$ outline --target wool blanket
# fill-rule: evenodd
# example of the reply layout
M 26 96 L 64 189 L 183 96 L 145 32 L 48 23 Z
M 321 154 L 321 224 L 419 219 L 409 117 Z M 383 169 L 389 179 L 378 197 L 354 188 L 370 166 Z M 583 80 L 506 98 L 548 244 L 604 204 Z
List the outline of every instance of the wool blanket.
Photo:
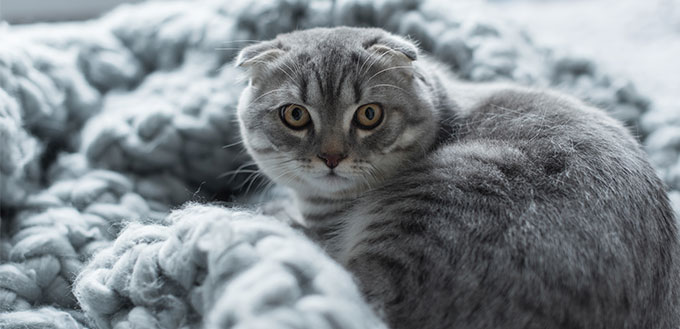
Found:
M 378 317 L 363 300 L 351 276 L 317 246 L 276 216 L 264 215 L 262 210 L 280 196 L 268 191 L 272 184 L 261 178 L 241 144 L 234 110 L 244 83 L 241 73 L 230 64 L 241 47 L 297 29 L 340 25 L 380 27 L 416 40 L 421 49 L 449 65 L 461 79 L 472 81 L 510 81 L 529 86 L 556 88 L 600 107 L 625 123 L 640 140 L 667 186 L 677 210 L 680 203 L 680 114 L 680 108 L 660 108 L 636 90 L 633 81 L 606 73 L 601 63 L 535 44 L 526 31 L 493 17 L 482 17 L 446 7 L 437 0 L 348 0 L 326 1 L 302 0 L 206 0 L 149 2 L 122 6 L 94 21 L 20 26 L 0 25 L 0 328 L 384 328 Z

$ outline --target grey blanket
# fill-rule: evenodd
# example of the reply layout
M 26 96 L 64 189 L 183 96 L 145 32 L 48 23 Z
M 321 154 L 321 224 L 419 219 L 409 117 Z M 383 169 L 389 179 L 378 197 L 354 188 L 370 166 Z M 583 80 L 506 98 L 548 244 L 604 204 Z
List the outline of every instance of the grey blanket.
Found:
M 300 0 L 244 1 L 203 1 L 148 2 L 119 8 L 101 18 L 89 22 L 0 27 L 0 328 L 379 328 L 383 326 L 362 299 L 349 275 L 318 248 L 279 220 L 258 213 L 272 195 L 259 193 L 263 184 L 239 142 L 234 110 L 244 80 L 230 62 L 241 47 L 295 29 L 334 25 L 377 26 L 418 40 L 420 47 L 451 66 L 461 79 L 476 81 L 511 81 L 530 86 L 557 88 L 604 108 L 623 122 L 639 137 L 669 189 L 677 210 L 680 203 L 680 121 L 667 116 L 669 109 L 656 108 L 653 101 L 638 93 L 630 81 L 606 74 L 593 60 L 571 56 L 535 45 L 525 32 L 491 17 L 480 19 L 462 12 L 442 11 L 439 1 L 308 1 Z

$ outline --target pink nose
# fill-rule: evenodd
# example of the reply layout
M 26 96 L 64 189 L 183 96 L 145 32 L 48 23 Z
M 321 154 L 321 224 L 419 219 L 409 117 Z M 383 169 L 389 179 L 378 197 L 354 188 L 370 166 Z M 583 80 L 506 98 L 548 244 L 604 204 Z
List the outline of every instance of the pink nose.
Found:
M 320 159 L 324 160 L 327 166 L 331 169 L 337 167 L 340 161 L 347 157 L 346 155 L 342 154 L 331 154 L 321 153 L 317 155 Z

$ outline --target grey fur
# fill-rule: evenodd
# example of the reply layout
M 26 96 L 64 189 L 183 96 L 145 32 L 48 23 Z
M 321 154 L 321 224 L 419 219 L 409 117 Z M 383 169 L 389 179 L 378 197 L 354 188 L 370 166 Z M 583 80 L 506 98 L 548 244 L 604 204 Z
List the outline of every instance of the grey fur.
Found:
M 678 328 L 678 231 L 664 188 L 647 161 L 638 144 L 620 124 L 600 111 L 564 95 L 503 85 L 469 85 L 454 81 L 444 69 L 423 55 L 410 42 L 378 29 L 334 28 L 295 32 L 243 50 L 236 64 L 250 68 L 251 84 L 243 93 L 238 110 L 245 144 L 264 173 L 275 181 L 293 188 L 308 230 L 326 247 L 327 251 L 354 274 L 368 299 L 381 311 L 392 328 Z M 387 113 L 382 124 L 370 132 L 361 131 L 347 120 L 359 105 L 380 102 Z M 283 125 L 276 109 L 291 102 L 308 107 L 314 124 L 302 131 L 293 131 Z M 316 155 L 330 148 L 349 155 L 336 169 L 328 169 Z M 337 176 L 324 176 L 333 170 Z

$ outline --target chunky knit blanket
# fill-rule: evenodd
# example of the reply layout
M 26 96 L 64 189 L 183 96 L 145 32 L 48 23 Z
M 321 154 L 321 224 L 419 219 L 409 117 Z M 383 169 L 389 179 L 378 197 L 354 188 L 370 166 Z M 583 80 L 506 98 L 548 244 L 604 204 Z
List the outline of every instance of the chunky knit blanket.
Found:
M 477 81 L 513 81 L 526 85 L 557 88 L 600 106 L 625 123 L 643 143 L 677 207 L 680 203 L 680 109 L 658 108 L 627 80 L 604 73 L 598 63 L 534 45 L 526 32 L 496 20 L 445 7 L 440 1 L 293 0 L 245 1 L 202 1 L 151 2 L 121 7 L 97 20 L 75 23 L 0 27 L 0 328 L 380 328 L 385 327 L 362 298 L 351 276 L 306 238 L 276 218 L 262 214 L 263 203 L 273 197 L 257 192 L 263 183 L 240 144 L 234 109 L 244 82 L 230 63 L 240 48 L 256 40 L 270 39 L 279 33 L 310 27 L 344 25 L 380 27 L 415 39 L 422 49 L 450 65 L 462 79 Z

